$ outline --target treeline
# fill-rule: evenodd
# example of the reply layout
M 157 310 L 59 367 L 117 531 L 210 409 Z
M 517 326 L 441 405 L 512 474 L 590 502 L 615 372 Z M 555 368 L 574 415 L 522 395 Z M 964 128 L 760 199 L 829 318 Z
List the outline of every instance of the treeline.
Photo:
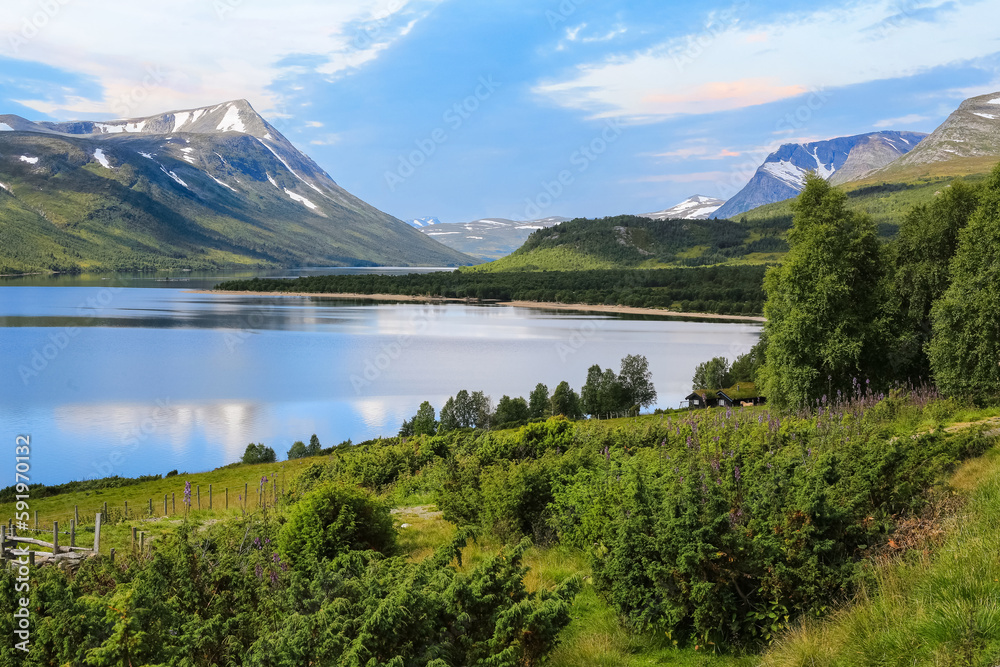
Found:
M 810 177 L 794 205 L 793 229 L 788 234 L 790 249 L 782 264 L 769 270 L 765 279 L 765 325 L 753 375 L 768 400 L 779 405 L 797 407 L 851 392 L 860 384 L 884 392 L 895 386 L 931 383 L 948 396 L 985 403 L 1000 398 L 1000 244 L 1000 164 L 987 179 L 976 187 L 958 180 L 943 188 L 930 204 L 914 206 L 903 219 L 897 237 L 886 243 L 880 242 L 875 224 L 868 215 L 847 209 L 845 195 L 820 178 Z
M 588 369 L 587 381 L 579 394 L 565 381 L 560 382 L 550 396 L 548 386 L 539 382 L 530 393 L 529 398 L 504 396 L 494 405 L 492 398 L 480 391 L 470 392 L 463 389 L 444 403 L 438 420 L 433 406 L 427 401 L 423 402 L 414 416 L 403 423 L 399 432 L 400 437 L 443 434 L 460 429 L 512 428 L 553 416 L 578 419 L 587 414 L 598 418 L 611 415 L 638 414 L 639 410 L 654 403 L 657 396 L 646 357 L 641 355 L 628 355 L 622 359 L 619 374 L 610 368 L 603 370 L 596 363 Z M 316 439 L 316 453 L 320 451 Z
M 764 300 L 762 288 L 765 267 L 754 265 L 643 270 L 637 269 L 539 272 L 535 271 L 487 272 L 462 271 L 399 275 L 337 275 L 304 277 L 293 279 L 250 279 L 227 281 L 217 285 L 216 289 L 241 291 L 382 294 L 502 301 L 516 300 L 549 302 L 618 305 L 728 314 L 760 314 Z

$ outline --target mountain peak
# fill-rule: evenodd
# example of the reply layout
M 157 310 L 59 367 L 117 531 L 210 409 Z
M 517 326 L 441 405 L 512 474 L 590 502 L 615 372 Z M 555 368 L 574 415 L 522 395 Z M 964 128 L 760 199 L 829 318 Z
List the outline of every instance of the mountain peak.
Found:
M 726 203 L 722 200 L 701 195 L 694 195 L 672 207 L 664 210 L 652 213 L 639 214 L 643 217 L 658 220 L 680 219 L 691 220 L 707 219 Z

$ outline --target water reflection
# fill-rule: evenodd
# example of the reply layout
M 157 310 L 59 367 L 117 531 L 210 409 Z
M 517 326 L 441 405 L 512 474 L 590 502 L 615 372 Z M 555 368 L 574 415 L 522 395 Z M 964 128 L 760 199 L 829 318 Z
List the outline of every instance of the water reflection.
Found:
M 438 408 L 459 389 L 483 390 L 497 400 L 503 395 L 526 396 L 538 381 L 553 387 L 564 379 L 579 390 L 590 364 L 616 368 L 624 354 L 647 355 L 662 407 L 674 407 L 689 390 L 695 364 L 716 355 L 734 356 L 750 348 L 760 333 L 756 324 L 636 320 L 505 307 L 403 304 L 362 305 L 314 298 L 195 294 L 182 289 L 140 288 L 116 290 L 94 313 L 79 310 L 79 303 L 97 299 L 103 287 L 0 287 L 0 368 L 6 381 L 0 384 L 0 420 L 12 432 L 32 434 L 39 457 L 32 465 L 36 480 L 53 482 L 102 474 L 137 475 L 178 469 L 191 471 L 208 469 L 237 460 L 249 442 L 264 442 L 282 457 L 293 442 L 317 434 L 324 445 L 394 434 L 424 399 Z

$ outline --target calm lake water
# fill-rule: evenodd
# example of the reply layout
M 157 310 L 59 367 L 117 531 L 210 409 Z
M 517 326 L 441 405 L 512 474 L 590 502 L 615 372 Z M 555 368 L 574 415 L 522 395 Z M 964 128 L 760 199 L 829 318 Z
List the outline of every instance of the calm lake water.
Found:
M 370 304 L 315 298 L 196 294 L 188 290 L 213 286 L 221 274 L 173 274 L 122 278 L 94 276 L 33 277 L 0 282 L 0 424 L 11 447 L 17 434 L 32 436 L 32 481 L 50 483 L 116 474 L 128 475 L 206 470 L 237 460 L 250 441 L 269 444 L 282 459 L 293 442 L 317 434 L 324 446 L 394 434 L 425 399 L 438 408 L 459 389 L 482 390 L 493 397 L 527 395 L 538 381 L 552 388 L 564 379 L 579 391 L 591 363 L 616 368 L 625 354 L 646 354 L 659 395 L 657 407 L 676 407 L 689 390 L 695 364 L 714 356 L 734 357 L 750 348 L 760 335 L 757 324 L 631 319 L 496 306 Z

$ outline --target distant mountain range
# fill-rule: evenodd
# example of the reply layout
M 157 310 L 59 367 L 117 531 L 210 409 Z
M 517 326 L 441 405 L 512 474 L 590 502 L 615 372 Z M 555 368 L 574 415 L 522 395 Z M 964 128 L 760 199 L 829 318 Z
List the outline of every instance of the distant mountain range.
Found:
M 427 236 L 457 251 L 485 261 L 491 261 L 510 254 L 520 247 L 532 232 L 553 226 L 567 220 L 567 218 L 554 216 L 530 221 L 515 221 L 503 218 L 489 218 L 460 223 L 441 223 L 436 217 L 414 219 L 410 224 L 416 227 Z
M 243 99 L 204 108 L 170 112 L 150 117 L 111 121 L 33 122 L 15 115 L 0 115 L 0 270 L 5 272 L 42 269 L 211 267 L 255 264 L 298 265 L 455 265 L 473 263 L 471 258 L 440 244 L 401 221 L 378 210 L 343 189 L 311 159 L 299 151 Z
M 423 218 L 419 218 L 408 221 L 410 225 L 416 228 L 420 228 L 434 225 L 441 224 L 441 222 L 438 218 L 434 217 L 427 217 Z
M 797 196 L 804 186 L 806 173 L 812 171 L 836 184 L 859 179 L 890 163 L 914 149 L 927 134 L 902 131 L 883 131 L 802 144 L 794 143 L 784 144 L 766 158 L 745 187 L 714 212 L 715 217 L 732 218 L 759 206 L 780 201 Z
M 724 200 L 699 195 L 695 195 L 672 207 L 655 213 L 639 214 L 643 217 L 658 220 L 664 220 L 677 219 L 692 220 L 709 219 L 724 204 Z

